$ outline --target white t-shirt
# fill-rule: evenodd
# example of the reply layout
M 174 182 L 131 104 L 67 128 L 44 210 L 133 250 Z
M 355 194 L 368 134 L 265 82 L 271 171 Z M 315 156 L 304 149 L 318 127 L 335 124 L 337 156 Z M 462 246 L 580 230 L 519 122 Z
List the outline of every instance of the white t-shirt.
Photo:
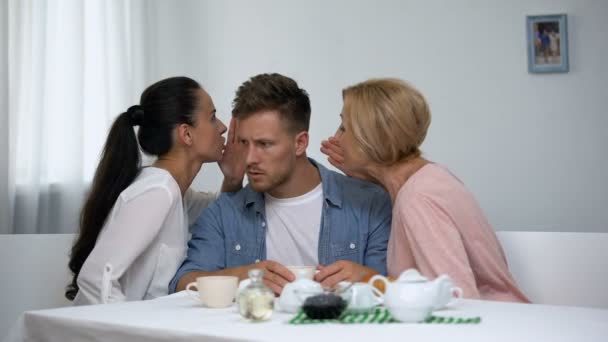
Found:
M 82 305 L 148 299 L 167 295 L 169 283 L 185 257 L 189 235 L 189 227 L 199 215 L 217 196 L 213 194 L 197 192 L 187 189 L 183 201 L 179 186 L 168 171 L 154 167 L 145 167 L 134 182 L 120 194 L 111 211 L 91 253 L 84 263 L 77 280 L 79 291 L 74 301 L 74 305 Z
M 278 199 L 265 193 L 265 207 L 267 223 L 266 245 L 267 259 L 276 261 L 286 266 L 318 266 L 318 247 L 323 199 L 322 183 L 306 194 L 294 198 Z

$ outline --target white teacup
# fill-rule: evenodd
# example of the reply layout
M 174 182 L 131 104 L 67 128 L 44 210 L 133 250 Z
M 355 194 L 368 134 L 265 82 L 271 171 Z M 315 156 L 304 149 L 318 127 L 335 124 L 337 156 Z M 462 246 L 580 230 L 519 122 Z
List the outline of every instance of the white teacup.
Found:
M 297 280 L 303 278 L 313 280 L 314 276 L 316 272 L 316 267 L 314 266 L 286 266 L 295 276 Z
M 195 282 L 189 283 L 186 287 L 186 291 L 190 297 L 211 308 L 222 308 L 230 306 L 234 300 L 239 278 L 235 276 L 205 276 L 203 277 L 198 277 Z M 198 291 L 198 297 L 191 289 L 192 287 L 196 287 Z
M 355 283 L 343 294 L 343 298 L 348 302 L 347 310 L 354 312 L 366 312 L 383 303 L 383 294 L 378 289 L 367 283 Z M 342 289 L 351 284 L 348 282 L 342 282 L 339 285 Z

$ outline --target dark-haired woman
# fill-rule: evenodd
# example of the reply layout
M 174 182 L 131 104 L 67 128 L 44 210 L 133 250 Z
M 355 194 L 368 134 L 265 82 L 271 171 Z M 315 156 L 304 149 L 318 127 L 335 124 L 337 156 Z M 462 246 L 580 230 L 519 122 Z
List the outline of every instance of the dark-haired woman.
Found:
M 189 186 L 205 162 L 218 162 L 224 174 L 223 192 L 241 188 L 244 168 L 235 151 L 233 123 L 225 146 L 224 141 L 225 125 L 217 118 L 213 101 L 197 82 L 185 77 L 176 77 L 160 81 L 147 88 L 141 96 L 140 104 L 132 107 L 116 119 L 109 133 L 91 189 L 81 214 L 80 233 L 72 249 L 69 266 L 75 277 L 66 292 L 66 297 L 74 300 L 75 305 L 91 304 L 150 299 L 167 294 L 169 282 L 185 256 L 190 226 L 200 213 L 217 196 L 213 194 L 193 192 Z M 139 147 L 146 153 L 158 157 L 152 166 L 141 168 L 140 163 Z M 137 138 L 133 126 L 139 126 Z

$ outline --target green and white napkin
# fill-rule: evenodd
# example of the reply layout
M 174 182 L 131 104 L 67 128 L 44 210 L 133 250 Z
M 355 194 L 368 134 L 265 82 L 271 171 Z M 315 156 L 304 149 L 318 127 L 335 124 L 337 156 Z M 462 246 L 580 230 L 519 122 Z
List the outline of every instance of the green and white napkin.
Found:
M 348 312 L 343 314 L 337 319 L 310 319 L 303 311 L 299 311 L 289 322 L 289 324 L 300 325 L 307 324 L 330 323 L 357 324 L 375 324 L 396 323 L 400 322 L 393 318 L 389 311 L 383 307 L 377 307 L 372 311 L 364 313 L 352 313 Z M 430 316 L 422 323 L 429 324 L 479 324 L 481 321 L 481 317 L 462 318 L 460 317 Z

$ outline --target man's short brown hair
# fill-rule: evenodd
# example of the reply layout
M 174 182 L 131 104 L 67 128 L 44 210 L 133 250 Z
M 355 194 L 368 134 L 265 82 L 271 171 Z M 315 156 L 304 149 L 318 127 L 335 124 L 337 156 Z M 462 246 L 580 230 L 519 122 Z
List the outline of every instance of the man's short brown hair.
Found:
M 275 110 L 279 112 L 283 121 L 291 133 L 296 133 L 309 130 L 311 108 L 308 94 L 304 89 L 300 88 L 295 80 L 277 73 L 271 74 L 260 74 L 253 77 L 246 81 L 237 89 L 235 98 L 233 101 L 233 109 L 232 114 L 234 118 L 241 119 L 260 111 Z

